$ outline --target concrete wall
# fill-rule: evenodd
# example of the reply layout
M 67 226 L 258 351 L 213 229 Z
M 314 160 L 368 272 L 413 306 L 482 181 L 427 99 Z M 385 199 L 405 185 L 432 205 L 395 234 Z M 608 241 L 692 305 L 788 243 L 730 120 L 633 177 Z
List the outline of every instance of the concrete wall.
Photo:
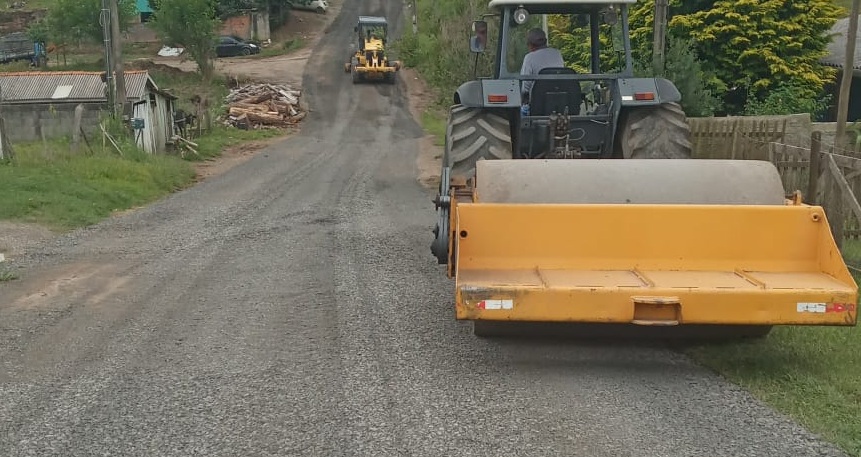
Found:
M 252 39 L 263 41 L 265 41 L 271 38 L 270 22 L 268 13 L 254 13 L 252 18 L 253 22 Z
M 71 137 L 73 132 L 75 103 L 62 103 L 58 104 L 25 104 L 17 105 L 3 104 L 2 110 L 7 132 L 12 142 L 34 141 L 41 140 L 43 134 L 45 139 Z M 104 108 L 104 104 L 84 104 L 85 109 L 81 125 L 92 142 L 99 129 L 100 115 L 99 110 Z
M 260 12 L 254 12 L 243 15 L 237 16 L 226 19 L 222 24 L 219 34 L 224 35 L 234 35 L 246 40 L 254 40 L 265 41 L 271 38 L 271 33 L 269 23 L 269 17 L 268 13 Z M 149 25 L 145 23 L 137 22 L 130 24 L 128 32 L 124 36 L 125 40 L 134 43 L 154 43 L 162 41 Z
M 225 20 L 220 31 L 221 35 L 232 35 L 247 40 L 254 40 L 265 41 L 271 38 L 268 13 L 262 12 L 249 12 L 249 13 L 231 17 Z
M 812 129 L 814 131 L 820 131 L 822 135 L 823 150 L 827 150 L 836 143 L 836 136 L 837 122 L 818 122 L 813 124 Z M 845 138 L 849 151 L 856 153 L 859 152 L 859 147 L 855 146 L 855 134 L 848 130 L 852 128 L 853 121 L 847 122 L 847 130 Z M 846 152 L 835 151 L 838 153 L 845 154 Z

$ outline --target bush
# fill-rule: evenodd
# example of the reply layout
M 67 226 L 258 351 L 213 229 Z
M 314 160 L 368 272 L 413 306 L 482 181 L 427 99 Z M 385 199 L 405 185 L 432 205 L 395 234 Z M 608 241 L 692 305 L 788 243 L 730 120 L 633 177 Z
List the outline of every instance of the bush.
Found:
M 813 96 L 807 88 L 791 83 L 779 84 L 776 88 L 761 95 L 748 96 L 744 109 L 744 114 L 753 116 L 770 115 L 782 115 L 808 113 L 815 119 L 820 119 L 825 113 L 828 108 L 831 99 L 830 95 Z
M 452 103 L 453 93 L 460 84 L 473 78 L 475 73 L 479 76 L 489 76 L 492 72 L 492 66 L 496 37 L 494 21 L 489 20 L 489 27 L 487 51 L 477 57 L 469 51 L 469 39 L 471 35 L 471 22 L 486 11 L 487 0 L 418 0 L 418 34 L 414 34 L 408 26 L 402 37 L 393 47 L 404 65 L 418 69 L 428 83 L 440 93 L 440 103 L 446 107 Z
M 661 77 L 672 81 L 680 91 L 682 98 L 680 103 L 686 114 L 690 117 L 705 117 L 714 115 L 721 107 L 721 102 L 719 94 L 723 89 L 721 81 L 711 72 L 705 70 L 695 51 L 696 43 L 692 40 L 672 36 L 668 37 L 668 48 L 665 60 L 665 67 L 662 71 L 653 67 L 651 53 L 645 54 L 635 62 L 635 73 L 642 77 Z

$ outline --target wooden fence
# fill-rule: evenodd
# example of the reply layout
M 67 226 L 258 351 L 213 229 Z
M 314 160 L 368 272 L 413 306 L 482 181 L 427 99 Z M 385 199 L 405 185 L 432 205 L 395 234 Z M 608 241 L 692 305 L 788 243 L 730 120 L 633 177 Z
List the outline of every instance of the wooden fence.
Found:
M 785 143 L 788 119 L 755 119 L 739 117 L 733 118 L 692 118 L 688 120 L 691 127 L 693 149 L 695 153 L 695 158 L 712 159 L 735 159 L 768 160 L 769 152 L 769 144 L 773 142 Z
M 768 160 L 778 168 L 787 197 L 796 191 L 801 191 L 805 203 L 824 206 L 830 222 L 840 220 L 842 224 L 831 223 L 836 242 L 841 246 L 844 238 L 861 238 L 861 205 L 858 200 L 861 195 L 861 158 L 852 150 L 838 150 L 832 145 L 822 143 L 822 132 L 813 132 L 808 147 L 787 144 L 784 140 L 786 133 L 786 123 L 778 120 L 752 122 L 742 129 L 737 122 L 714 123 L 707 119 L 691 119 L 692 137 L 695 158 L 753 160 Z

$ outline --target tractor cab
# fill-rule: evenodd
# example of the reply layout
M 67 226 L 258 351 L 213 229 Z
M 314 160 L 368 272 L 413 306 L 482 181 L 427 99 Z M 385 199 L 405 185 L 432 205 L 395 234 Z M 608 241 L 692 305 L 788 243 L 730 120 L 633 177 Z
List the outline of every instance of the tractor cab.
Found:
M 631 105 L 656 105 L 660 103 L 657 84 L 663 86 L 663 82 L 653 80 L 638 80 L 634 78 L 628 22 L 628 6 L 636 0 L 490 0 L 491 13 L 481 19 L 494 18 L 493 22 L 478 20 L 473 22 L 469 48 L 476 56 L 489 50 L 495 51 L 491 78 L 484 78 L 464 84 L 458 90 L 454 102 L 496 111 L 508 120 L 514 158 L 610 158 L 619 156 L 617 130 L 624 107 Z M 548 31 L 547 46 L 558 49 L 567 48 L 563 64 L 544 68 L 535 74 L 521 75 L 521 68 L 529 50 L 527 37 L 533 28 Z M 677 91 L 673 87 L 666 92 L 671 102 Z M 584 42 L 582 47 L 570 45 Z

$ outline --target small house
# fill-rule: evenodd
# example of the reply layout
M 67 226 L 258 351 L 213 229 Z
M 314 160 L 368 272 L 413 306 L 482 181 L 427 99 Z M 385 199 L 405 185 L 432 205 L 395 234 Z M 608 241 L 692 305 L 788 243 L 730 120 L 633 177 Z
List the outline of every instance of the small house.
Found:
M 100 130 L 98 125 L 109 110 L 106 84 L 103 80 L 103 72 L 59 71 L 55 72 L 22 72 L 0 73 L 0 111 L 4 119 L 10 141 L 32 141 L 72 136 L 75 123 L 75 110 L 80 105 L 84 109 L 80 128 L 87 135 L 97 135 Z M 132 108 L 132 125 L 139 127 L 134 133 L 138 146 L 150 153 L 165 152 L 167 142 L 173 135 L 173 117 L 175 96 L 159 89 L 146 70 L 125 72 L 125 80 L 127 99 Z

